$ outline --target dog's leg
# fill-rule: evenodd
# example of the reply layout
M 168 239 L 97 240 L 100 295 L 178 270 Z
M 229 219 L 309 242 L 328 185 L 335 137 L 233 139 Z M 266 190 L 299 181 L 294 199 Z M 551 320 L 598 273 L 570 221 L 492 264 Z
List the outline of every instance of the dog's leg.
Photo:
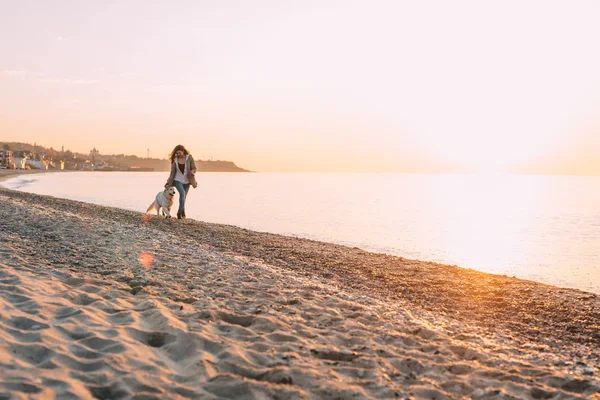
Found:
M 167 218 L 171 218 L 170 209 L 168 208 L 163 207 L 163 213 L 165 213 Z
M 161 213 L 163 217 L 167 217 L 168 218 L 166 209 L 165 207 L 161 205 Z

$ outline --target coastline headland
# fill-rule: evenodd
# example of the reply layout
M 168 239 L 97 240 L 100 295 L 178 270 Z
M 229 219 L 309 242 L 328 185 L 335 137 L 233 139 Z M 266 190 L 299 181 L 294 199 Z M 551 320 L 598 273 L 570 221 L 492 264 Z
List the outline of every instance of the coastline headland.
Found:
M 522 398 L 543 399 L 598 398 L 600 365 L 600 295 L 456 267 L 367 252 L 360 249 L 191 220 L 170 220 L 114 208 L 0 188 L 0 397 L 151 398 L 278 398 L 291 399 L 468 398 L 483 399 Z
M 36 169 L 94 171 L 112 172 L 116 171 L 125 172 L 161 172 L 170 170 L 170 163 L 168 159 L 162 158 L 140 157 L 133 155 L 117 154 L 102 154 L 94 147 L 88 154 L 78 153 L 63 149 L 59 151 L 39 145 L 19 142 L 0 142 L 2 149 L 0 155 L 0 160 L 4 160 L 1 164 L 5 167 L 18 169 L 31 168 Z M 206 160 L 196 159 L 197 172 L 254 172 L 237 166 L 233 161 L 214 160 Z M 5 153 L 9 154 L 5 157 L 1 155 Z

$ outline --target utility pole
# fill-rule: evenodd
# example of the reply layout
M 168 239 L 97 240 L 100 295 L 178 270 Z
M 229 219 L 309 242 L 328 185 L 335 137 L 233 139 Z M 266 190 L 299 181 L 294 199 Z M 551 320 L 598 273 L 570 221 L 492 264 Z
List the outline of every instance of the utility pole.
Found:
M 150 149 L 147 149 L 147 158 L 150 158 Z

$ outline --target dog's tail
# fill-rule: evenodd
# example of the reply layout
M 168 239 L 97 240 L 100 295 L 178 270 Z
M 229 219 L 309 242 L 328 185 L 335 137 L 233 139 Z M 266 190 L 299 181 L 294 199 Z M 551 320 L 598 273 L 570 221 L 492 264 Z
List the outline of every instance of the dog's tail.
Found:
M 147 214 L 154 210 L 155 208 L 155 202 L 153 202 L 148 208 L 146 212 L 146 214 Z

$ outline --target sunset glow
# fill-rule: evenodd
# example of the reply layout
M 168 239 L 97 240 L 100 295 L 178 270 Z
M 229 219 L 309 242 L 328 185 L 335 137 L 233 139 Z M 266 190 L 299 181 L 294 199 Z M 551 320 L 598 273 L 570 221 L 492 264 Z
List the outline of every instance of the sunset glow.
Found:
M 132 1 L 111 4 L 58 1 L 8 3 L 2 6 L 0 46 L 0 141 L 22 141 L 85 152 L 96 146 L 102 153 L 165 157 L 174 144 L 184 143 L 197 158 L 229 160 L 254 171 L 413 172 L 502 172 L 580 174 L 600 174 L 600 53 L 596 50 L 600 29 L 600 3 L 596 1 L 509 1 L 494 3 L 470 0 L 409 2 L 397 1 L 280 1 L 276 0 L 172 3 Z

